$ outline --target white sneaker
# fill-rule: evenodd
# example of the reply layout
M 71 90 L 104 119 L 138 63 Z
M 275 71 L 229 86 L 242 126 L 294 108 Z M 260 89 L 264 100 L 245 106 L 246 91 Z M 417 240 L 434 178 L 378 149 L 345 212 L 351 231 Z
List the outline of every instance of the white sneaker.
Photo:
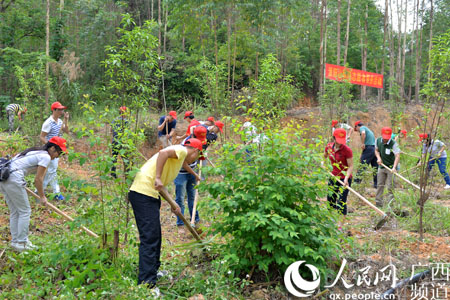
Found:
M 24 243 L 11 242 L 11 244 L 10 244 L 13 249 L 18 252 L 22 252 L 28 249 L 26 249 L 26 244 Z
M 161 297 L 161 293 L 158 287 L 154 286 L 156 287 L 153 287 L 150 291 L 151 295 L 155 298 L 157 298 Z
M 447 184 L 444 188 L 445 189 L 450 189 L 450 185 Z
M 26 249 L 29 250 L 35 250 L 39 248 L 35 245 L 31 243 L 32 242 L 28 240 L 25 246 Z

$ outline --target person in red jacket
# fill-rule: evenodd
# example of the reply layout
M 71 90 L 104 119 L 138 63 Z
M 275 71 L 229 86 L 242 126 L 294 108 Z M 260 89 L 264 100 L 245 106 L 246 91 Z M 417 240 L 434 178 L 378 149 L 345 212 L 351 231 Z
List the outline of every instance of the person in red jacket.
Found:
M 347 203 L 348 189 L 341 189 L 342 185 L 334 178 L 336 177 L 342 180 L 345 186 L 351 186 L 353 167 L 353 154 L 351 149 L 346 144 L 346 131 L 342 128 L 337 128 L 333 133 L 333 141 L 326 146 L 325 151 L 325 158 L 329 158 L 333 168 L 332 173 L 333 177 L 331 177 L 328 184 L 330 192 L 327 197 L 328 202 L 332 208 L 336 209 L 344 216 L 342 222 L 339 226 L 340 230 L 347 214 Z

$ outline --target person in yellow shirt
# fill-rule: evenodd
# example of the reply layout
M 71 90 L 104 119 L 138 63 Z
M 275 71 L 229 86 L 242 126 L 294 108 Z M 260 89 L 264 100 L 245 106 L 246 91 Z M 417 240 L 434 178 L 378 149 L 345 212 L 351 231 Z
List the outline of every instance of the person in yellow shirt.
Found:
M 161 202 L 159 196 L 159 192 L 163 187 L 172 182 L 177 176 L 182 166 L 188 172 L 195 176 L 199 182 L 201 178 L 188 166 L 197 160 L 202 150 L 202 144 L 200 140 L 193 138 L 188 140 L 182 145 L 174 145 L 161 150 L 145 163 L 137 174 L 131 187 L 128 197 L 133 209 L 135 218 L 139 233 L 140 240 L 139 253 L 139 267 L 138 284 L 148 284 L 158 295 L 159 291 L 155 285 L 159 274 L 158 270 L 160 266 L 161 232 L 160 215 L 160 210 Z M 181 213 L 179 205 L 173 213 Z

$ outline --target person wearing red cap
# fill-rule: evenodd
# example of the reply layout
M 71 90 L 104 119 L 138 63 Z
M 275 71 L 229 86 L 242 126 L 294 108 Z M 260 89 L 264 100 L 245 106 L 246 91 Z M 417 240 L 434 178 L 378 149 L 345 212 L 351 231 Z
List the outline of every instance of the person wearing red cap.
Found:
M 180 206 L 182 215 L 184 215 L 185 206 L 184 203 L 185 196 L 187 195 L 187 200 L 189 212 L 191 217 L 195 198 L 195 186 L 198 180 L 194 174 L 198 173 L 197 172 L 197 167 L 198 161 L 194 161 L 188 166 L 191 170 L 195 170 L 193 174 L 190 170 L 185 168 L 181 168 L 177 176 L 174 181 L 176 194 L 176 203 Z M 192 139 L 198 139 L 202 144 L 202 151 L 205 150 L 207 145 L 206 142 L 207 129 L 203 126 L 196 126 L 193 134 L 185 139 L 182 144 L 184 144 Z M 176 225 L 180 228 L 184 225 L 182 220 L 177 216 Z M 195 223 L 199 222 L 200 219 L 198 210 L 197 209 L 195 219 Z
M 377 160 L 375 154 L 375 137 L 372 131 L 367 127 L 360 121 L 356 121 L 354 125 L 354 131 L 360 133 L 361 143 L 361 147 L 363 150 L 360 158 L 361 170 L 357 171 L 354 182 L 359 184 L 362 180 L 359 175 L 361 171 L 366 169 L 367 165 L 371 166 L 373 170 L 373 187 L 377 189 Z
M 341 122 L 340 124 L 337 120 L 332 120 L 332 126 L 331 124 L 332 129 L 332 133 L 334 133 L 335 129 L 340 128 L 342 128 L 346 130 L 347 135 L 347 139 L 346 143 L 348 144 L 350 141 L 351 134 L 353 133 L 353 128 L 349 125 L 345 123 Z
M 165 148 L 172 144 L 171 140 L 174 135 L 175 135 L 175 130 L 177 122 L 177 115 L 176 111 L 170 111 L 168 115 L 166 116 L 161 116 L 159 120 L 158 131 L 158 137 L 162 144 L 162 147 Z
M 337 128 L 333 133 L 333 141 L 326 146 L 325 151 L 325 158 L 329 158 L 330 161 L 333 168 L 332 175 L 341 179 L 345 186 L 351 186 L 353 167 L 353 154 L 351 149 L 346 145 L 347 137 L 347 133 L 345 129 L 341 128 Z M 342 222 L 339 226 L 341 228 L 347 214 L 347 203 L 348 189 L 342 189 L 342 185 L 338 181 L 331 177 L 328 184 L 331 193 L 328 194 L 327 199 L 331 207 L 339 211 L 344 216 Z
M 10 211 L 10 217 L 11 247 L 15 250 L 19 252 L 36 248 L 29 240 L 28 235 L 31 212 L 31 208 L 25 187 L 26 183 L 25 177 L 29 174 L 36 174 L 34 182 L 41 203 L 45 205 L 47 201 L 44 191 L 43 183 L 45 174 L 51 161 L 57 159 L 62 153 L 67 151 L 66 146 L 66 140 L 59 137 L 52 137 L 44 146 L 29 148 L 18 154 L 12 158 L 10 166 L 11 172 L 7 180 L 0 182 L 0 189 L 3 194 Z
M 381 131 L 382 136 L 376 140 L 375 149 L 375 153 L 377 160 L 378 167 L 377 178 L 376 205 L 381 208 L 384 204 L 383 199 L 383 195 L 385 186 L 386 186 L 389 194 L 389 202 L 394 198 L 393 192 L 394 188 L 394 177 L 392 172 L 380 165 L 384 164 L 395 172 L 397 172 L 397 168 L 400 158 L 400 149 L 397 142 L 392 138 L 392 129 L 388 127 L 383 127 Z
M 418 163 L 420 165 L 421 161 L 425 161 L 427 152 L 430 154 L 428 164 L 428 168 L 430 171 L 436 162 L 437 162 L 440 173 L 444 176 L 444 179 L 446 184 L 444 189 L 450 189 L 450 177 L 447 171 L 447 164 L 446 162 L 447 158 L 447 154 L 445 150 L 446 145 L 441 141 L 437 139 L 431 139 L 431 134 L 423 133 L 418 136 L 420 137 L 419 142 L 423 142 L 422 156 Z
M 199 180 L 199 176 L 188 166 L 197 160 L 202 150 L 202 143 L 197 139 L 191 139 L 183 145 L 175 145 L 162 149 L 151 158 L 142 166 L 137 174 L 130 189 L 128 198 L 132 206 L 140 238 L 139 253 L 139 265 L 138 284 L 147 284 L 157 293 L 158 289 L 155 285 L 158 277 L 160 264 L 161 238 L 160 208 L 161 204 L 159 195 L 159 191 L 174 180 L 182 167 Z M 181 211 L 179 206 L 173 212 L 177 214 Z
M 27 112 L 27 108 L 21 105 L 17 104 L 10 104 L 6 106 L 6 114 L 8 118 L 9 131 L 10 133 L 14 131 L 14 121 L 16 114 L 18 117 L 19 121 L 22 121 L 22 115 L 23 115 Z
M 129 114 L 127 106 L 120 106 L 119 109 L 119 117 L 115 118 L 111 125 L 112 137 L 112 150 L 113 164 L 111 168 L 111 176 L 115 178 L 117 177 L 116 166 L 119 154 L 122 153 L 121 156 L 123 162 L 124 170 L 127 175 L 131 167 L 129 167 L 130 163 L 129 154 L 126 147 L 124 148 L 121 140 L 124 134 L 125 129 L 128 125 L 128 118 Z M 125 151 L 120 151 L 123 149 Z
M 215 122 L 215 121 L 214 117 L 210 116 L 211 117 L 208 117 L 206 121 L 202 122 L 201 121 L 199 122 L 203 125 L 209 126 L 207 127 L 212 126 L 214 126 Z
M 182 136 L 177 136 L 177 140 L 182 140 L 189 136 L 193 134 L 193 129 L 194 131 L 195 126 L 201 125 L 201 123 L 195 119 L 194 115 L 192 111 L 187 111 L 185 114 L 184 119 L 187 119 L 189 123 L 188 127 L 185 134 Z
M 67 107 L 63 106 L 60 102 L 54 102 L 51 106 L 52 114 L 42 125 L 41 133 L 39 137 L 41 142 L 44 144 L 49 141 L 52 137 L 61 136 L 63 132 L 67 134 L 69 133 L 68 121 L 69 119 L 69 113 L 64 111 Z M 55 158 L 57 159 L 52 160 L 47 169 L 43 184 L 44 190 L 50 182 L 54 195 L 55 193 L 55 200 L 65 200 L 64 196 L 60 193 L 60 189 L 57 178 L 57 170 L 58 166 L 59 158 Z M 59 118 L 64 116 L 63 121 Z
M 407 135 L 407 131 L 405 130 L 400 130 L 396 133 L 393 133 L 392 136 L 392 140 L 393 138 L 396 142 L 400 143 L 401 139 L 406 139 Z

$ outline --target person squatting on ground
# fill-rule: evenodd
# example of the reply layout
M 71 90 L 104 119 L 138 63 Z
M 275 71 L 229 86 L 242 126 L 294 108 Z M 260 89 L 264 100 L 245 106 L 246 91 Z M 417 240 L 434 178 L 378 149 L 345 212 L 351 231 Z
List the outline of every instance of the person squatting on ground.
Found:
M 9 178 L 5 181 L 0 182 L 0 189 L 3 194 L 10 211 L 10 217 L 11 247 L 17 251 L 31 250 L 36 247 L 30 242 L 28 237 L 31 212 L 31 208 L 25 187 L 26 185 L 25 176 L 29 174 L 36 173 L 34 183 L 40 198 L 40 202 L 45 205 L 48 202 L 45 196 L 43 184 L 44 176 L 51 161 L 58 158 L 62 152 L 66 152 L 66 140 L 59 137 L 52 137 L 44 146 L 29 148 L 18 154 L 12 158 L 10 166 L 11 172 Z
M 377 138 L 375 146 L 375 153 L 377 160 L 378 167 L 377 178 L 376 206 L 380 207 L 384 207 L 383 197 L 384 189 L 386 185 L 389 195 L 389 202 L 394 198 L 393 190 L 394 192 L 394 174 L 381 165 L 382 163 L 394 171 L 392 172 L 397 172 L 397 167 L 399 163 L 401 150 L 400 149 L 397 142 L 392 138 L 392 129 L 388 127 L 383 127 L 381 131 L 382 137 Z
M 39 135 L 40 140 L 43 144 L 47 143 L 51 138 L 56 137 L 60 137 L 63 132 L 69 134 L 68 122 L 69 118 L 69 113 L 64 111 L 67 107 L 63 106 L 60 102 L 55 102 L 51 104 L 52 115 L 43 123 L 40 136 Z M 60 193 L 60 189 L 57 178 L 57 170 L 58 166 L 59 158 L 56 158 L 51 161 L 47 168 L 47 171 L 44 180 L 43 185 L 44 191 L 50 182 L 52 188 L 55 195 L 55 200 L 65 200 L 64 196 Z M 64 116 L 63 121 L 59 118 Z
M 354 130 L 360 133 L 361 143 L 361 147 L 363 150 L 360 159 L 360 163 L 361 165 L 360 170 L 357 171 L 354 182 L 358 184 L 362 181 L 360 173 L 367 168 L 367 165 L 370 165 L 372 167 L 373 179 L 373 187 L 377 189 L 377 175 L 376 171 L 377 166 L 377 160 L 375 154 L 375 137 L 372 131 L 367 127 L 360 121 L 356 121 L 354 125 Z
M 436 162 L 437 162 L 440 173 L 444 176 L 444 179 L 446 184 L 444 188 L 446 189 L 450 189 L 450 177 L 447 171 L 447 154 L 445 150 L 446 145 L 441 141 L 437 139 L 431 139 L 430 134 L 423 133 L 418 136 L 420 137 L 419 142 L 423 142 L 422 156 L 419 162 L 419 165 L 423 161 L 425 161 L 426 152 L 430 153 L 429 163 L 428 164 L 428 168 L 430 171 Z
M 332 133 L 334 133 L 334 132 L 337 128 L 341 128 L 345 130 L 347 135 L 346 145 L 347 144 L 349 144 L 351 135 L 353 132 L 353 128 L 349 125 L 345 123 L 340 123 L 336 120 L 332 120 Z
M 166 116 L 161 116 L 159 120 L 158 131 L 158 137 L 162 144 L 162 148 L 165 148 L 172 144 L 171 140 L 175 134 L 175 130 L 177 122 L 177 116 L 176 111 L 170 111 L 168 115 Z
M 14 121 L 16 114 L 18 117 L 19 121 L 22 121 L 22 115 L 23 115 L 27 112 L 27 108 L 18 104 L 10 104 L 6 106 L 6 112 L 8 119 L 9 131 L 10 133 L 14 131 Z
M 129 193 L 129 200 L 133 209 L 140 239 L 139 252 L 139 265 L 138 284 L 148 284 L 152 289 L 155 285 L 158 277 L 158 270 L 160 266 L 161 236 L 160 209 L 161 203 L 159 195 L 159 191 L 175 179 L 181 167 L 189 169 L 188 165 L 197 160 L 202 150 L 202 143 L 197 139 L 192 138 L 183 145 L 174 145 L 161 150 L 145 163 L 137 174 L 131 187 Z M 173 213 L 181 213 L 179 206 Z M 199 180 L 198 174 L 195 174 L 197 180 Z M 155 292 L 159 290 L 155 287 Z
M 123 148 L 123 144 L 121 141 L 124 133 L 124 129 L 128 126 L 128 116 L 129 114 L 127 106 L 121 106 L 119 109 L 119 115 L 113 122 L 111 126 L 112 132 L 112 149 L 113 165 L 111 169 L 111 176 L 117 179 L 116 167 L 118 156 Z M 130 170 L 129 165 L 130 163 L 128 155 L 125 153 L 121 155 L 124 167 L 124 170 L 127 174 Z
M 327 199 L 331 207 L 339 211 L 343 216 L 342 224 L 338 225 L 341 230 L 347 214 L 347 198 L 349 190 L 343 187 L 334 177 L 340 178 L 343 182 L 345 186 L 351 186 L 353 167 L 353 154 L 351 148 L 346 145 L 347 138 L 346 137 L 346 130 L 342 128 L 337 128 L 333 133 L 333 141 L 326 146 L 325 151 L 325 158 L 328 157 L 333 168 L 332 173 L 333 177 L 330 178 L 328 183 L 329 191 Z
M 194 115 L 192 111 L 186 111 L 185 114 L 184 119 L 187 119 L 189 123 L 186 133 L 182 136 L 177 136 L 177 141 L 182 140 L 189 136 L 189 135 L 193 134 L 193 127 L 198 126 L 196 125 L 201 125 L 199 121 L 196 120 Z
M 196 183 L 201 179 L 197 176 L 197 169 L 198 159 L 190 164 L 185 168 L 184 166 L 180 169 L 178 174 L 174 181 L 175 186 L 176 190 L 176 197 L 175 201 L 179 206 L 181 210 L 181 214 L 185 215 L 184 214 L 185 207 L 184 202 L 185 197 L 187 194 L 187 199 L 188 207 L 191 218 L 192 218 L 192 214 L 193 206 L 195 199 L 195 187 Z M 207 129 L 202 126 L 196 126 L 194 130 L 194 134 L 188 137 L 184 140 L 182 144 L 184 144 L 192 138 L 197 139 L 201 142 L 203 151 L 205 150 Z M 177 216 L 176 226 L 180 227 L 184 225 L 183 221 Z M 195 217 L 195 223 L 200 222 L 199 213 L 197 209 Z

